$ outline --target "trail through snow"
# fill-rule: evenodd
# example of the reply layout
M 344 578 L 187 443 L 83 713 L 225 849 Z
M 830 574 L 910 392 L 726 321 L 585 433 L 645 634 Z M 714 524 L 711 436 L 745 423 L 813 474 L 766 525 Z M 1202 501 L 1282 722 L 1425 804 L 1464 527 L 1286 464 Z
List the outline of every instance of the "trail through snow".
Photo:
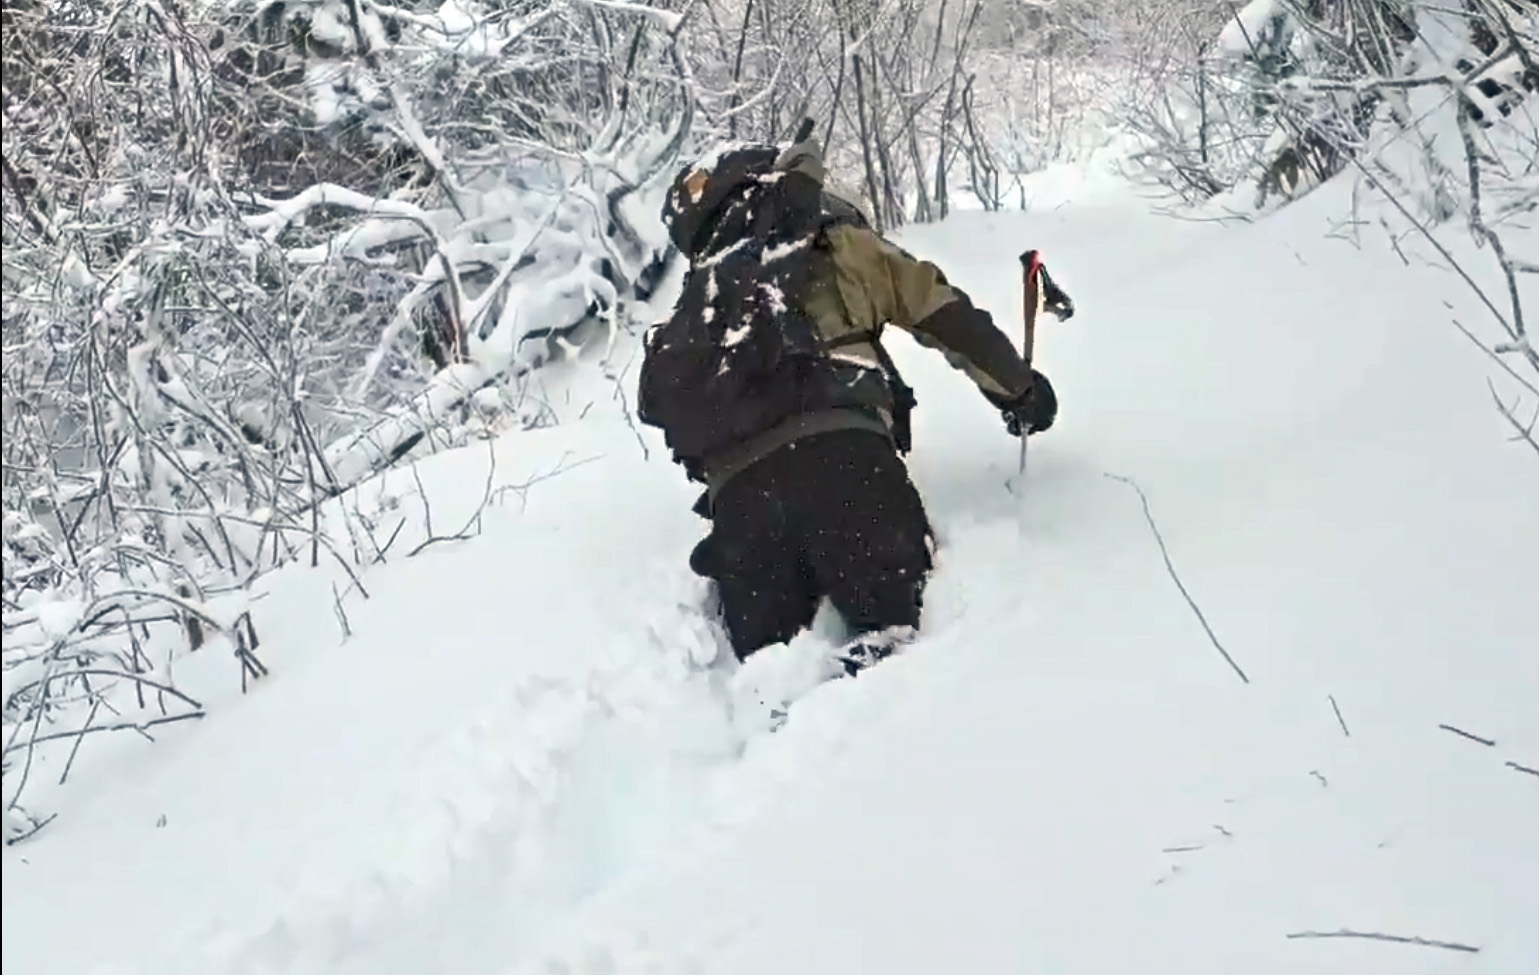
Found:
M 5 851 L 3 960 L 6 973 L 301 973 L 593 975 L 821 972 L 1533 973 L 1539 966 L 1539 779 L 1513 766 L 1539 767 L 1539 660 L 1532 621 L 1539 555 L 1539 465 L 1525 447 L 1508 444 L 1484 383 L 1490 365 L 1448 321 L 1473 312 L 1445 272 L 1403 264 L 1381 242 L 1326 237 L 1342 188 L 1328 187 L 1280 214 L 1244 227 L 1158 218 L 1105 183 L 1044 184 L 1029 214 L 965 214 L 902 236 L 1013 331 L 1019 326 L 1017 252 L 1039 246 L 1081 314 L 1039 329 L 1038 356 L 1064 403 L 1057 427 L 1035 441 L 1024 498 L 1005 489 L 1017 452 L 986 403 L 939 358 L 897 338 L 893 350 L 920 399 L 911 465 L 943 542 L 919 643 L 853 681 L 818 682 L 819 630 L 739 666 L 727 660 L 684 559 L 702 530 L 690 490 L 648 430 L 649 461 L 593 363 L 565 366 L 573 390 L 553 405 L 570 422 L 438 456 L 419 466 L 437 532 L 458 528 L 490 482 L 501 489 L 474 538 L 403 555 L 427 535 L 412 473 L 394 471 L 349 503 L 408 522 L 393 552 L 342 605 L 352 637 L 342 641 L 328 567 L 280 572 L 254 610 L 272 676 L 241 697 L 230 662 L 193 658 L 180 673 L 211 697 L 210 717 L 150 745 L 128 738 L 81 749 L 61 818 L 34 842 Z M 1251 683 L 1225 664 L 1172 581 L 1133 487 L 1142 487 L 1179 576 Z M 1345 929 L 1468 944 L 1479 952 L 1352 938 L 1290 938 Z M 1438 727 L 1443 723 L 1492 739 L 1489 748 Z M 777 732 L 770 711 L 794 698 Z

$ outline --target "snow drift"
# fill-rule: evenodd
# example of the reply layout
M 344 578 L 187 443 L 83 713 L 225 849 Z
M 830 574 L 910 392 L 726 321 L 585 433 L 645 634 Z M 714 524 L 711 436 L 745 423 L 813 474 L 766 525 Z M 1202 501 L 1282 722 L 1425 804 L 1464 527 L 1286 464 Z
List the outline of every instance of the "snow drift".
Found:
M 70 812 L 34 843 L 5 851 L 3 961 L 8 973 L 549 973 L 885 971 L 1530 973 L 1538 964 L 1539 656 L 1533 652 L 1532 603 L 1539 558 L 1539 469 L 1490 406 L 1487 360 L 1448 323 L 1472 312 L 1435 267 L 1403 264 L 1385 244 L 1325 237 L 1346 188 L 1333 185 L 1253 226 L 1158 220 L 1112 185 L 1093 180 L 1034 186 L 1039 209 L 1026 214 L 968 214 L 903 236 L 1011 329 L 1018 322 L 1015 254 L 1039 246 L 1081 309 L 1073 322 L 1039 331 L 1038 356 L 1064 401 L 1059 425 L 1036 441 L 1024 497 L 1005 490 L 1016 453 L 987 404 L 938 358 L 895 339 L 894 353 L 919 396 L 912 467 L 943 542 L 919 643 L 856 680 L 819 683 L 807 669 L 826 639 L 816 631 L 737 666 L 727 659 L 684 558 L 701 531 L 690 490 L 651 434 L 626 422 L 622 358 L 563 365 L 572 392 L 551 404 L 564 423 L 430 458 L 366 484 L 347 505 L 400 532 L 358 591 L 332 567 L 284 570 L 254 602 L 272 675 L 241 697 L 227 662 L 195 659 L 178 681 L 217 704 L 199 725 L 167 729 L 154 749 L 130 737 L 82 751 L 61 799 Z M 1178 590 L 1134 487 L 1142 490 L 1174 570 L 1250 683 L 1228 667 Z

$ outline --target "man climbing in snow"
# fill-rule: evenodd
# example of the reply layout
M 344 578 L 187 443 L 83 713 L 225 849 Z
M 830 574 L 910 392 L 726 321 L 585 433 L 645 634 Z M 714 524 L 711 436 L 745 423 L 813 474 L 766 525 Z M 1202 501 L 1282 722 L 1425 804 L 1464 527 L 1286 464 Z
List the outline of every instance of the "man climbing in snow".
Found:
M 805 122 L 797 142 L 785 151 L 766 145 L 732 145 L 680 171 L 669 191 L 662 213 L 672 240 L 691 263 L 672 317 L 649 331 L 640 379 L 639 416 L 662 430 L 677 462 L 706 489 L 696 510 L 713 522 L 711 531 L 690 556 L 693 571 L 715 580 L 724 623 L 738 658 L 789 639 L 812 622 L 822 599 L 827 596 L 855 638 L 841 656 L 849 673 L 885 656 L 918 628 L 933 546 L 925 510 L 900 455 L 910 449 L 908 414 L 914 401 L 879 342 L 885 324 L 900 326 L 970 377 L 1017 437 L 1049 429 L 1058 410 L 1053 388 L 994 323 L 932 264 L 918 260 L 872 232 L 858 208 L 824 189 L 824 163 Z M 1073 309 L 1068 297 L 1045 280 L 1047 307 L 1065 318 Z

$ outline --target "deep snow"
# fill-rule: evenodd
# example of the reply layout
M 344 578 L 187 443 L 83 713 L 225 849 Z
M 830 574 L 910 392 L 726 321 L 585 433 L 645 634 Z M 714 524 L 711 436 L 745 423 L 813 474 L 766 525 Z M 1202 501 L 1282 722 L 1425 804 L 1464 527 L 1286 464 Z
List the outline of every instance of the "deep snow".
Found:
M 815 632 L 737 668 L 724 661 L 684 558 L 704 525 L 688 511 L 694 494 L 648 430 L 637 441 L 599 364 L 582 361 L 550 373 L 559 426 L 497 439 L 494 485 L 522 485 L 488 508 L 478 537 L 403 556 L 424 537 L 413 475 L 394 471 L 349 502 L 409 526 L 344 607 L 351 638 L 342 641 L 329 567 L 280 572 L 254 610 L 271 676 L 241 697 L 234 662 L 211 654 L 182 663 L 178 678 L 203 692 L 211 716 L 147 744 L 130 738 L 83 747 L 55 825 L 5 854 L 3 966 L 11 973 L 710 973 L 831 972 L 1532 973 L 1539 965 L 1539 779 L 1505 763 L 1539 767 L 1539 665 L 1533 617 L 1539 553 L 1539 464 L 1526 446 L 1509 444 L 1484 382 L 1492 366 L 1448 321 L 1478 315 L 1448 273 L 1402 263 L 1371 230 L 1357 244 L 1325 234 L 1347 190 L 1336 184 L 1254 225 L 1156 218 L 1111 181 L 1043 179 L 1028 214 L 967 214 L 902 235 L 1014 332 L 1019 320 L 1015 254 L 1039 246 L 1081 313 L 1039 329 L 1038 356 L 1064 403 L 1056 429 L 1034 440 L 1024 497 L 1005 490 L 1017 452 L 986 403 L 940 359 L 899 338 L 893 349 L 920 398 L 911 466 L 944 544 L 918 644 L 856 680 L 809 686 L 823 637 Z M 436 531 L 453 532 L 480 501 L 491 455 L 482 444 L 419 465 Z M 1225 665 L 1171 580 L 1133 488 L 1106 475 L 1132 477 L 1144 491 L 1178 573 L 1251 684 Z M 1479 953 L 1375 941 L 1286 937 L 1344 929 L 1467 943 Z M 782 728 L 768 733 L 777 690 L 798 695 Z M 1437 727 L 1443 723 L 1492 739 L 1490 748 Z

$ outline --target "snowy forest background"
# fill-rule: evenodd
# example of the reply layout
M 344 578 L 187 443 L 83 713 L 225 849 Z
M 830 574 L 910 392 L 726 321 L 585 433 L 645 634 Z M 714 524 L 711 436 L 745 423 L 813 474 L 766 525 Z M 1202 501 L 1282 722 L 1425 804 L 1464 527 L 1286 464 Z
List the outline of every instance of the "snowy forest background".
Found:
M 1505 228 L 1539 206 L 1539 12 L 1528 0 L 1147 0 L 671 0 L 653 5 L 607 0 L 225 2 L 4 0 L 3 481 L 4 781 L 7 842 L 27 838 L 50 821 L 27 797 L 38 748 L 73 754 L 97 731 L 136 732 L 202 716 L 202 704 L 177 689 L 173 665 L 192 652 L 230 654 L 243 682 L 266 673 L 246 597 L 259 576 L 298 559 L 356 568 L 392 557 L 392 520 L 346 504 L 347 495 L 377 471 L 480 436 L 558 422 L 546 366 L 588 355 L 625 400 L 634 304 L 653 295 L 675 260 L 656 214 L 661 191 L 681 163 L 721 139 L 786 140 L 804 115 L 815 117 L 834 174 L 886 230 L 964 208 L 1025 208 L 1022 175 L 1107 151 L 1177 215 L 1250 220 L 1343 173 L 1393 203 L 1400 221 L 1342 219 L 1342 232 L 1414 236 L 1436 248 L 1443 226 L 1468 228 L 1490 265 L 1466 269 L 1448 252 L 1448 287 L 1479 289 L 1487 317 L 1453 324 L 1486 350 L 1517 396 L 1491 394 L 1521 450 L 1538 450 L 1539 362 L 1524 323 L 1539 252 Z M 350 514 L 341 533 L 320 512 L 335 497 Z

